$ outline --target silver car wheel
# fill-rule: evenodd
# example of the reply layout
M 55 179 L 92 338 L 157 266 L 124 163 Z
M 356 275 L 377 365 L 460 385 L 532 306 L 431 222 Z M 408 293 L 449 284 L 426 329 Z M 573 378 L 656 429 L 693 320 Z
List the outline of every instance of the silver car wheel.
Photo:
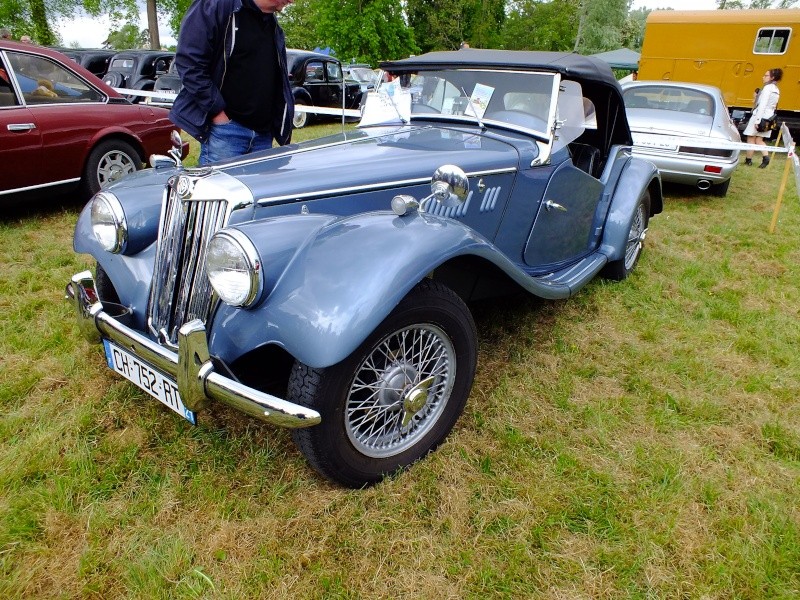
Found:
M 639 203 L 631 226 L 626 246 L 624 264 L 626 270 L 631 270 L 635 264 L 641 251 L 647 232 L 646 223 L 645 208 L 642 203 Z
M 97 169 L 97 179 L 101 186 L 104 186 L 119 179 L 125 175 L 135 172 L 137 169 L 137 165 L 133 158 L 126 153 L 120 150 L 114 149 L 103 154 L 99 161 Z
M 397 331 L 385 337 L 367 356 L 359 366 L 347 396 L 344 416 L 347 435 L 357 451 L 368 457 L 383 458 L 398 454 L 413 446 L 433 427 L 443 412 L 450 397 L 456 372 L 456 355 L 452 342 L 443 330 L 431 324 L 417 324 Z

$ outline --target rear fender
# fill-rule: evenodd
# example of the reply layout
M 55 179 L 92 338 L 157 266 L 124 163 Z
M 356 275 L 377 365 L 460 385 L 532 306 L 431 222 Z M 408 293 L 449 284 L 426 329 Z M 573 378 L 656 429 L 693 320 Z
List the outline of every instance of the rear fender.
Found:
M 650 216 L 660 213 L 662 209 L 662 196 L 660 180 L 656 166 L 648 161 L 635 158 L 631 158 L 623 170 L 611 200 L 611 204 L 606 221 L 601 246 L 599 251 L 608 257 L 609 262 L 620 259 L 624 256 L 627 243 L 627 239 L 635 213 L 635 209 L 642 194 L 646 189 L 650 191 L 651 201 Z

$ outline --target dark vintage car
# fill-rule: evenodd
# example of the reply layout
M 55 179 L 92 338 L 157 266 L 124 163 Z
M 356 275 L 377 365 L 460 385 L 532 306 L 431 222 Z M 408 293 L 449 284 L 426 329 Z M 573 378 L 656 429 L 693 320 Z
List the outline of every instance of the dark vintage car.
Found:
M 377 87 L 379 76 L 378 71 L 372 69 L 368 64 L 360 63 L 352 63 L 347 65 L 343 65 L 344 78 L 358 82 L 361 88 L 363 95 L 373 90 Z
M 291 428 L 299 449 L 319 473 L 346 486 L 365 486 L 415 462 L 443 442 L 465 407 L 477 365 L 477 333 L 467 302 L 521 290 L 546 299 L 569 299 L 597 275 L 624 280 L 637 265 L 651 218 L 662 210 L 661 182 L 654 164 L 631 156 L 631 139 L 619 86 L 608 67 L 597 60 L 566 53 L 474 50 L 432 53 L 382 65 L 394 79 L 366 105 L 361 128 L 331 137 L 283 147 L 203 168 L 186 169 L 165 158 L 154 159 L 154 171 L 124 179 L 94 197 L 79 216 L 73 248 L 96 259 L 96 273 L 78 272 L 68 286 L 82 332 L 91 340 L 102 343 L 109 367 L 194 424 L 209 403 L 223 403 L 265 422 Z
M 341 63 L 331 56 L 307 51 L 290 49 L 287 53 L 287 65 L 296 105 L 312 109 L 320 107 L 330 109 L 342 110 L 342 72 Z M 182 86 L 179 74 L 173 63 L 167 73 L 163 74 L 156 80 L 153 90 L 170 92 L 177 94 Z M 344 95 L 345 99 L 345 108 L 356 109 L 360 106 L 362 86 L 360 82 L 351 79 L 345 81 Z M 295 111 L 294 128 L 303 128 L 310 119 L 328 118 L 328 119 L 341 117 L 305 112 L 301 109 Z M 163 106 L 170 106 L 175 96 L 156 96 L 146 102 Z
M 300 106 L 300 110 L 295 110 L 294 128 L 303 128 L 311 118 L 332 118 L 318 113 L 304 112 L 303 107 L 318 107 L 336 109 L 356 109 L 360 106 L 362 94 L 360 82 L 344 79 L 341 62 L 332 56 L 308 51 L 289 49 L 287 53 L 287 66 L 296 107 Z
M 102 78 L 108 70 L 111 59 L 117 52 L 116 50 L 104 49 L 84 49 L 62 48 L 54 48 L 67 56 L 85 68 L 97 77 Z
M 28 44 L 0 41 L 0 205 L 18 204 L 28 198 L 81 187 L 87 197 L 113 181 L 140 168 L 150 154 L 167 150 L 170 146 L 170 133 L 175 129 L 165 109 L 134 106 L 84 68 L 56 51 Z
M 121 88 L 144 91 L 152 91 L 156 80 L 159 76 L 167 72 L 174 59 L 174 52 L 147 50 L 126 50 L 115 54 L 112 58 L 107 72 L 103 77 L 103 81 L 112 88 Z M 134 103 L 142 101 L 143 96 L 128 95 L 129 100 Z
M 181 79 L 177 71 L 177 66 L 175 61 L 173 61 L 166 73 L 160 74 L 155 81 L 153 89 L 154 92 L 163 91 L 171 94 L 163 97 L 157 96 L 149 97 L 145 99 L 145 103 L 163 106 L 171 106 L 175 97 L 182 87 Z

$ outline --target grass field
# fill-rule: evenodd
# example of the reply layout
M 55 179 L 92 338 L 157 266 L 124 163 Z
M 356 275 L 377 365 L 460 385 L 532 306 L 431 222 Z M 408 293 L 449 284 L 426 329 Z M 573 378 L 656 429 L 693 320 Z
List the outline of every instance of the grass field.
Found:
M 775 234 L 767 233 L 785 161 L 778 157 L 767 170 L 739 168 L 725 200 L 668 187 L 664 213 L 651 221 L 645 252 L 634 275 L 622 284 L 597 280 L 567 302 L 522 298 L 475 305 L 480 347 L 477 380 L 466 410 L 447 442 L 434 454 L 404 473 L 365 491 L 344 490 L 324 482 L 308 468 L 286 431 L 263 425 L 221 406 L 203 414 L 196 429 L 108 371 L 101 350 L 80 338 L 62 290 L 72 274 L 92 264 L 71 251 L 72 230 L 80 207 L 75 203 L 18 211 L 0 220 L 0 440 L 0 598 L 8 598 L 514 598 L 797 598 L 800 594 L 800 207 L 791 178 Z

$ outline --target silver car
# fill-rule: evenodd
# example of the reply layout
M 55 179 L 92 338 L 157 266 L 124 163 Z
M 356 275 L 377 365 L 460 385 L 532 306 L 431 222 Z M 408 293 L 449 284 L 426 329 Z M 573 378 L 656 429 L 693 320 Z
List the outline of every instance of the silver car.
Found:
M 634 142 L 633 153 L 651 161 L 658 167 L 663 181 L 692 185 L 702 190 L 710 189 L 715 196 L 725 196 L 733 173 L 738 164 L 739 151 L 724 147 L 727 142 L 741 142 L 740 137 L 718 88 L 706 85 L 660 81 L 633 81 L 622 84 L 625 107 Z

